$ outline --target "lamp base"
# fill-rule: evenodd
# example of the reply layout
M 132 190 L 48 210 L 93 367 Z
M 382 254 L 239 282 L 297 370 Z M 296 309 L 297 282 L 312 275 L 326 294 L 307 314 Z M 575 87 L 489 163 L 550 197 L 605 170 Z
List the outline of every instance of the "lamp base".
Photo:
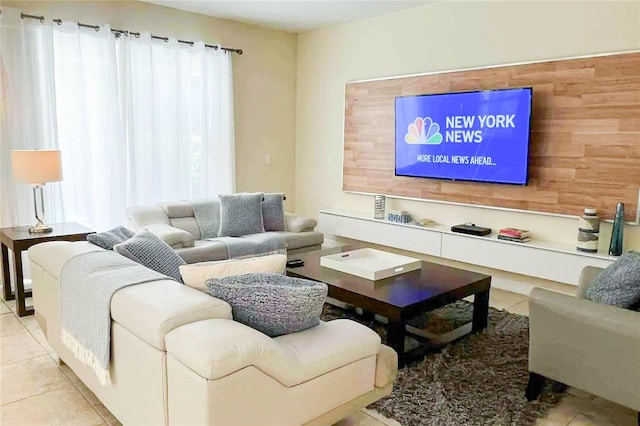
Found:
M 45 213 L 44 208 L 44 201 L 43 188 L 44 184 L 36 184 L 33 189 L 34 211 L 37 224 L 29 228 L 29 233 L 47 233 L 53 230 L 52 226 L 48 225 L 44 223 L 44 217 Z M 39 214 L 38 209 L 38 199 L 37 194 L 39 191 L 40 199 L 41 214 Z
M 45 233 L 52 232 L 53 229 L 52 226 L 43 224 L 44 223 L 40 222 L 38 224 L 34 226 L 29 228 L 29 233 Z

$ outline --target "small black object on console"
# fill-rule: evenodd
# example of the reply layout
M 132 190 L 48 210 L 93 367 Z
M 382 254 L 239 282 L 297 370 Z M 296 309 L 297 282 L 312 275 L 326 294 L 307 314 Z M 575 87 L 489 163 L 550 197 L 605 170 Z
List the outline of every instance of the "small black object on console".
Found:
M 479 236 L 483 236 L 487 235 L 491 233 L 491 229 L 490 228 L 475 226 L 475 224 L 469 223 L 464 223 L 466 224 L 456 225 L 451 227 L 451 231 L 454 232 L 467 234 Z

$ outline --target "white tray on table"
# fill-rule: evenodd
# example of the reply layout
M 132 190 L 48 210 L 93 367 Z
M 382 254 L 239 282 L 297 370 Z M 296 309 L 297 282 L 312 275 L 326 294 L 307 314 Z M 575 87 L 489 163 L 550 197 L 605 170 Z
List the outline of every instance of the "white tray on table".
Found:
M 421 269 L 421 260 L 409 257 L 386 252 L 369 248 L 354 250 L 330 255 L 322 256 L 320 260 L 320 265 L 329 268 L 374 281 L 416 270 Z

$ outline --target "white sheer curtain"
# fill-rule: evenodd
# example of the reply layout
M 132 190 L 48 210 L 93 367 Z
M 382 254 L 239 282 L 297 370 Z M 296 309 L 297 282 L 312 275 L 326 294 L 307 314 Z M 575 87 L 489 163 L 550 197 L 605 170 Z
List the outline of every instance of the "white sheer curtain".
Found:
M 58 148 L 56 122 L 53 47 L 53 34 L 51 26 L 46 26 L 36 21 L 22 19 L 19 10 L 4 7 L 0 19 L 0 226 L 4 227 L 35 224 L 31 186 L 23 184 L 15 184 L 12 174 L 10 151 L 16 149 L 54 149 Z M 58 183 L 46 184 L 46 203 L 47 221 L 52 222 L 63 220 L 64 216 Z
M 129 152 L 132 168 L 129 194 L 136 204 L 183 198 L 196 198 L 232 192 L 234 188 L 233 112 L 230 54 L 223 51 L 206 48 L 201 41 L 190 45 L 171 40 L 167 41 L 152 39 L 149 33 L 143 33 L 138 37 L 122 37 L 120 45 L 126 83 L 129 88 Z
M 0 178 L 2 182 L 2 226 L 29 224 L 32 220 L 32 207 L 27 188 L 20 188 L 11 180 L 10 149 L 59 147 L 62 151 L 64 182 L 47 186 L 47 199 L 55 220 L 73 220 L 101 230 L 124 222 L 126 206 L 170 200 L 204 197 L 235 191 L 232 73 L 230 53 L 205 47 L 202 42 L 188 44 L 152 39 L 147 32 L 138 37 L 113 34 L 105 24 L 97 30 L 78 27 L 77 23 L 43 24 L 35 20 L 21 19 L 19 10 L 3 7 L 1 44 L 2 100 L 0 111 L 2 122 L 2 158 L 0 162 Z
M 61 184 L 66 220 L 89 224 L 97 229 L 106 229 L 125 221 L 125 211 L 127 206 L 126 185 L 127 180 L 126 167 L 125 125 L 120 108 L 121 101 L 116 62 L 116 50 L 112 34 L 108 26 L 101 26 L 99 31 L 89 28 L 82 28 L 73 22 L 64 22 L 60 25 L 54 24 L 55 73 L 58 137 L 63 162 L 64 180 Z

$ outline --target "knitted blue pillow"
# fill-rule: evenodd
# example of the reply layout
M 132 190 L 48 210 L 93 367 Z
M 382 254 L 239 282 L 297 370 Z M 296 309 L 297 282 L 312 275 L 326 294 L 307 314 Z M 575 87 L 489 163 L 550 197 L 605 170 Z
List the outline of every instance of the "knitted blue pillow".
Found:
M 131 238 L 122 243 L 118 244 L 113 247 L 114 251 L 148 268 L 172 278 L 181 283 L 183 283 L 179 269 L 180 266 L 186 263 L 168 244 L 152 233 L 148 231 L 144 231 L 135 235 Z
M 288 277 L 280 274 L 254 273 L 207 280 L 207 287 L 211 295 L 227 302 L 231 305 L 234 320 L 253 328 L 271 337 L 298 332 L 320 324 L 319 320 L 328 289 L 327 284 L 303 279 Z
M 284 194 L 278 193 L 272 193 L 268 194 L 264 194 L 264 198 L 262 202 L 262 210 L 263 222 L 265 231 L 286 231 L 286 227 L 283 204 Z
M 219 195 L 220 203 L 220 224 L 218 232 L 218 237 L 237 237 L 245 235 L 266 232 L 263 225 L 262 208 L 263 193 L 246 194 L 223 195 Z
M 586 299 L 623 308 L 630 308 L 640 302 L 640 252 L 630 251 L 624 254 L 613 263 L 602 271 L 587 290 L 586 295 Z
M 86 237 L 87 241 L 91 243 L 107 250 L 112 250 L 115 245 L 121 243 L 134 236 L 136 233 L 128 229 L 123 226 L 119 225 L 108 231 L 98 233 L 90 234 Z

